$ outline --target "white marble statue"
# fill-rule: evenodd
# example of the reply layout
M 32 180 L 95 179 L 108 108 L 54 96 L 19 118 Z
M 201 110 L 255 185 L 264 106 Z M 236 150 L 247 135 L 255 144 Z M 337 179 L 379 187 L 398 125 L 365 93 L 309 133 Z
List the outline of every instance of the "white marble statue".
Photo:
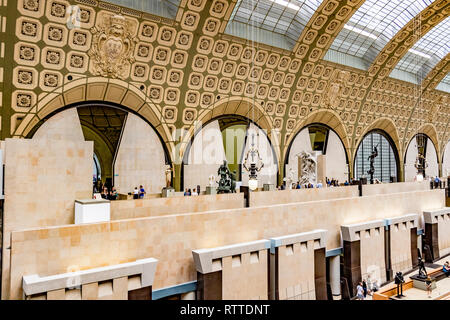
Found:
M 217 184 L 216 179 L 214 175 L 210 175 L 209 178 L 209 186 L 211 187 L 215 187 L 216 182 Z
M 317 162 L 314 156 L 310 153 L 305 151 L 301 151 L 297 156 L 299 157 L 301 162 L 301 166 L 299 176 L 299 181 L 301 185 L 310 183 L 314 185 L 316 184 L 317 176 Z

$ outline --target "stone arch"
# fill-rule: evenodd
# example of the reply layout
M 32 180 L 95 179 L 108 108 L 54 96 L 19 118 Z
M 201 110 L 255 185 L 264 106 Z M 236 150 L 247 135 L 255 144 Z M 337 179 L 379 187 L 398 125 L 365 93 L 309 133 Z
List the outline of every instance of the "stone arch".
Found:
M 363 132 L 358 140 L 354 142 L 354 147 L 352 151 L 352 164 L 356 155 L 357 148 L 367 133 L 374 130 L 380 130 L 385 132 L 389 136 L 393 143 L 394 143 L 399 161 L 400 169 L 403 162 L 403 158 L 399 155 L 403 154 L 401 147 L 398 131 L 394 123 L 390 118 L 383 117 L 376 120 Z
M 18 138 L 30 137 L 38 127 L 53 115 L 65 109 L 81 104 L 90 102 L 105 103 L 117 106 L 125 110 L 136 114 L 142 118 L 153 127 L 160 137 L 166 150 L 172 150 L 171 145 L 172 144 L 170 131 L 168 127 L 162 120 L 161 111 L 143 92 L 133 85 L 121 80 L 104 78 L 86 78 L 75 80 L 65 85 L 42 97 L 30 110 L 22 119 L 13 132 L 12 136 Z
M 331 110 L 321 110 L 310 113 L 306 119 L 298 123 L 293 131 L 289 136 L 284 145 L 283 156 L 283 162 L 286 157 L 289 147 L 297 135 L 302 129 L 310 124 L 316 123 L 323 124 L 327 126 L 333 130 L 338 136 L 343 143 L 347 158 L 350 162 L 349 151 L 350 144 L 348 136 L 344 125 L 342 121 L 337 113 Z
M 435 124 L 427 123 L 420 127 L 417 133 L 422 133 L 428 136 L 434 145 L 437 154 L 438 162 L 439 163 L 441 163 L 441 156 L 440 148 L 437 131 L 435 126 L 433 125 Z M 410 143 L 411 139 L 409 142 Z M 406 154 L 406 149 L 405 152 Z
M 244 97 L 229 97 L 218 101 L 209 108 L 200 112 L 196 120 L 197 125 L 194 124 L 189 127 L 183 138 L 183 143 L 179 150 L 180 159 L 184 159 L 184 154 L 189 144 L 192 140 L 198 128 L 199 124 L 204 124 L 218 117 L 229 115 L 237 115 L 249 119 L 261 128 L 266 131 L 269 140 L 276 154 L 278 160 L 280 163 L 280 151 L 278 145 L 278 141 L 275 136 L 274 138 L 275 132 L 272 127 L 272 121 L 265 111 L 263 107 L 259 105 L 252 99 Z

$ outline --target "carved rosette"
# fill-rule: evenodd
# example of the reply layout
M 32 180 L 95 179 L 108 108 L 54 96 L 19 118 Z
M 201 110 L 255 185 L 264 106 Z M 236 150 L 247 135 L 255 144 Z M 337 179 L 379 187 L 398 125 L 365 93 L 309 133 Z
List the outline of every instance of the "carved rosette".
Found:
M 134 52 L 135 47 L 138 40 L 134 36 L 136 29 L 136 25 L 131 21 L 120 15 L 104 15 L 100 24 L 91 29 L 93 37 L 92 47 L 88 53 L 92 60 L 92 68 L 91 72 L 95 75 L 99 75 L 105 77 L 118 78 L 123 80 L 127 78 L 131 63 L 135 63 Z

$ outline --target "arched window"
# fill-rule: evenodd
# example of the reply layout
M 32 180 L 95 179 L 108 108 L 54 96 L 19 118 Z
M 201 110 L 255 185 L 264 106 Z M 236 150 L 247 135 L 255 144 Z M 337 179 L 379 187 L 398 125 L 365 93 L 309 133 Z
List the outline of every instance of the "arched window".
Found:
M 395 148 L 386 134 L 380 131 L 372 131 L 366 135 L 360 144 L 357 151 L 354 165 L 355 179 L 366 178 L 370 178 L 367 172 L 370 168 L 370 162 L 368 158 L 371 154 L 374 148 L 377 147 L 378 151 L 378 155 L 375 159 L 374 164 L 375 169 L 374 178 L 384 182 L 397 181 L 397 171 L 398 163 Z

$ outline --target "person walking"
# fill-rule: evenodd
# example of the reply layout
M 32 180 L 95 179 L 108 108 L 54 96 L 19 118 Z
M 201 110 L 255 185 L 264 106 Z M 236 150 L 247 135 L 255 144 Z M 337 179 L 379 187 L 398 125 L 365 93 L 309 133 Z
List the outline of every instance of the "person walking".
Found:
M 367 284 L 364 278 L 362 284 L 363 290 L 363 294 L 365 299 L 367 296 L 368 289 L 367 288 Z
M 133 192 L 133 199 L 139 199 L 139 191 L 137 187 L 136 186 Z
M 426 280 L 426 286 L 428 297 L 431 298 L 432 292 L 432 282 L 430 276 L 428 276 Z

